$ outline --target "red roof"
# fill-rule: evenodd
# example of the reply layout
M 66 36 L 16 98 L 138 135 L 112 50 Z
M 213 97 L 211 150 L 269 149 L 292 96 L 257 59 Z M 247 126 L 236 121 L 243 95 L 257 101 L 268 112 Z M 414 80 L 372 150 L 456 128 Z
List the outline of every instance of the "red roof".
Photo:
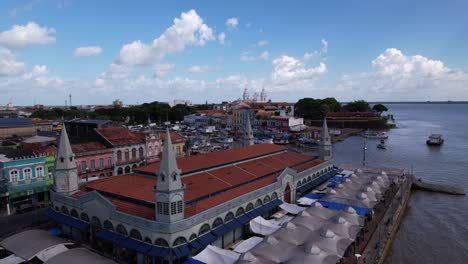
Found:
M 174 143 L 178 143 L 182 141 L 185 141 L 185 138 L 177 132 L 172 131 L 170 132 L 171 140 Z M 164 142 L 166 138 L 166 134 L 165 132 L 161 132 L 160 135 L 161 140 Z
M 286 150 L 287 148 L 273 144 L 257 144 L 259 145 L 248 146 L 248 147 L 232 149 L 218 152 L 214 152 L 206 154 L 186 157 L 184 157 L 177 159 L 178 168 L 182 170 L 182 174 L 186 174 L 192 172 L 216 166 L 223 164 L 227 164 L 268 154 Z M 133 171 L 145 174 L 151 174 L 155 175 L 157 170 L 159 169 L 160 163 L 156 162 L 138 168 Z
M 104 138 L 114 146 L 132 145 L 144 143 L 144 141 L 138 136 L 134 133 L 130 131 L 126 128 L 120 127 L 114 127 L 110 128 L 99 128 L 95 130 Z
M 97 141 L 92 141 L 94 142 L 89 142 L 74 144 L 71 145 L 72 149 L 72 151 L 76 154 L 84 152 L 101 150 L 105 150 L 107 149 L 106 146 L 101 143 Z M 109 149 L 108 149 L 110 153 L 113 150 Z
M 154 220 L 155 218 L 155 209 L 153 206 L 152 208 L 142 205 L 140 205 L 116 199 L 111 199 L 111 202 L 115 205 L 117 210 L 128 214 L 133 215 L 144 218 Z

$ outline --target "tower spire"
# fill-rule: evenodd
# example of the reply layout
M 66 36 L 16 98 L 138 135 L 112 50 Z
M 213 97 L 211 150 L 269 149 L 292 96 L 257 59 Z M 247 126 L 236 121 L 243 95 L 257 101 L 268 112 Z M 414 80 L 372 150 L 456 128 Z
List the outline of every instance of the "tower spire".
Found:
M 63 124 L 56 158 L 55 162 L 54 175 L 54 191 L 58 193 L 63 193 L 70 194 L 76 192 L 78 189 L 78 178 L 77 167 L 75 159 L 75 155 L 72 150 L 66 130 L 65 124 Z
M 332 145 L 327 124 L 326 115 L 324 117 L 321 135 L 321 139 L 319 147 L 319 158 L 325 161 L 332 159 Z
M 252 127 L 250 121 L 250 116 L 247 116 L 245 128 L 244 126 L 244 144 L 245 146 L 249 146 L 254 144 L 254 139 Z
M 180 170 L 177 166 L 176 158 L 174 152 L 172 143 L 169 129 L 166 129 L 166 136 L 163 148 L 162 159 L 160 163 L 160 167 L 157 173 L 158 177 L 157 190 L 167 191 L 181 189 L 182 185 L 180 178 Z

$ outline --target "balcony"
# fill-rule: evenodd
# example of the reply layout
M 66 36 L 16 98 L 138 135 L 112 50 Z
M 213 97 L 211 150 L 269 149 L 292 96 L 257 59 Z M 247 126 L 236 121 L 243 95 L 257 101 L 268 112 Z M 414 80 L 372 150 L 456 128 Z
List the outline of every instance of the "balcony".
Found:
M 140 157 L 142 158 L 134 158 L 127 160 L 117 160 L 116 163 L 117 166 L 125 165 L 129 164 L 142 162 L 144 159 L 144 157 Z

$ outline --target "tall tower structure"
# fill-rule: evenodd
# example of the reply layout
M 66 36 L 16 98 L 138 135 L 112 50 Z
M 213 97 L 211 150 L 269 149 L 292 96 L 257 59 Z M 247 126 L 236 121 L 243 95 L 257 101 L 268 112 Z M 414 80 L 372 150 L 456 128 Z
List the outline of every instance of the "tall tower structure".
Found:
M 75 155 L 72 150 L 66 130 L 65 126 L 63 123 L 60 139 L 59 145 L 55 162 L 54 175 L 54 191 L 58 193 L 70 194 L 78 191 L 78 184 L 79 180 L 77 170 L 77 166 L 75 158 Z
M 252 127 L 250 121 L 250 117 L 248 116 L 246 120 L 246 124 L 244 127 L 243 144 L 245 146 L 250 146 L 254 144 L 254 137 Z
M 243 100 L 244 102 L 248 102 L 250 99 L 250 97 L 247 87 L 244 89 L 243 96 Z
M 260 102 L 265 102 L 267 101 L 266 97 L 267 99 L 267 95 L 264 87 L 263 87 L 261 92 L 260 95 Z
M 326 161 L 331 160 L 332 158 L 332 145 L 327 124 L 326 116 L 325 115 L 323 122 L 322 130 L 321 135 L 321 140 L 319 146 L 319 159 Z
M 157 183 L 154 188 L 155 192 L 156 210 L 156 221 L 167 222 L 175 222 L 184 219 L 184 193 L 185 187 L 182 183 L 181 178 L 181 172 L 177 165 L 169 130 L 168 128 L 166 131 L 166 137 L 163 149 L 162 158 L 159 169 L 157 173 Z
M 72 96 L 73 95 L 69 94 L 69 103 L 70 109 L 72 106 Z

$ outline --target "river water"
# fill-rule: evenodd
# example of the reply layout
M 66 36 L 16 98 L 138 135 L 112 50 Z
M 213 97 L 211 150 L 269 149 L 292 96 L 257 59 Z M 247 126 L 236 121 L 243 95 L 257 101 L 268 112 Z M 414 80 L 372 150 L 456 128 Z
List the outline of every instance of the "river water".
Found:
M 385 166 L 403 168 L 413 172 L 415 176 L 429 182 L 448 184 L 464 188 L 468 194 L 468 104 L 388 104 L 389 113 L 393 113 L 398 127 L 390 130 L 386 150 L 377 149 L 376 145 L 378 141 L 368 140 L 367 162 L 368 166 Z M 412 195 L 409 207 L 394 241 L 392 250 L 386 261 L 387 264 L 400 263 L 468 263 L 468 196 L 454 196 L 417 191 Z M 337 164 L 362 164 L 363 138 L 359 137 L 352 137 L 335 145 L 334 156 Z M 428 147 L 425 142 L 430 133 L 441 133 L 446 141 L 441 147 Z

